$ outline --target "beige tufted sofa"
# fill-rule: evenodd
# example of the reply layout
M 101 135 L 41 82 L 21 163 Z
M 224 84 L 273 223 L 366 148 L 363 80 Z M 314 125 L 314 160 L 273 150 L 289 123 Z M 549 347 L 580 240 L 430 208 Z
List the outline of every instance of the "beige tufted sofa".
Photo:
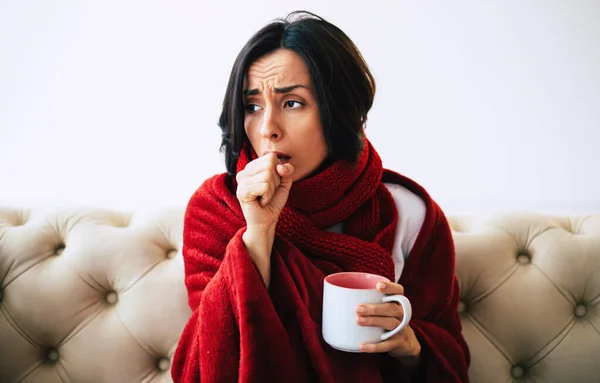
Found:
M 170 362 L 180 333 L 189 315 L 183 277 L 181 242 L 183 209 L 131 213 L 97 210 L 55 211 L 0 209 L 0 382 L 170 382 Z M 503 215 L 471 218 L 451 218 L 457 252 L 457 272 L 461 285 L 462 301 L 460 307 L 465 336 L 471 348 L 472 360 L 470 371 L 472 382 L 562 382 L 567 383 L 600 382 L 600 216 L 564 217 L 512 213 Z

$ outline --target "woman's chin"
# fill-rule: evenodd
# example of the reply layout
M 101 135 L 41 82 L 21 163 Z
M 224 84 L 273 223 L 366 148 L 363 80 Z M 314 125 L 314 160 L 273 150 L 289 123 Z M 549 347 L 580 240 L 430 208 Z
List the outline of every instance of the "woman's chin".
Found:
M 295 167 L 294 173 L 292 175 L 292 183 L 296 183 L 311 177 L 313 175 L 312 172 L 308 172 L 304 169 L 299 169 Z
M 306 178 L 306 175 L 300 174 L 298 174 L 298 175 L 294 173 L 292 176 L 292 182 L 295 183 L 299 182 Z

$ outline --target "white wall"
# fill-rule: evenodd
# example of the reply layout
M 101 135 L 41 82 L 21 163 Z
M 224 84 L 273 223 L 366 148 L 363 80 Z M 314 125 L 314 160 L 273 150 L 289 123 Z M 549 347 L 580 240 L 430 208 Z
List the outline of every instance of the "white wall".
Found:
M 295 1 L 282 6 L 280 0 L 226 1 L 206 2 L 193 1 L 27 1 L 5 0 L 0 2 L 0 206 L 86 205 L 130 208 L 167 205 L 184 206 L 192 192 L 207 177 L 225 169 L 219 152 L 220 132 L 216 124 L 232 60 L 250 35 L 268 21 L 297 8 L 310 9 L 343 28 L 358 45 L 378 80 L 378 90 L 367 133 L 384 159 L 384 164 L 422 183 L 449 214 L 495 210 L 530 210 L 566 213 L 600 212 L 600 2 L 579 0 L 485 1 L 377 1 L 350 3 L 346 1 Z

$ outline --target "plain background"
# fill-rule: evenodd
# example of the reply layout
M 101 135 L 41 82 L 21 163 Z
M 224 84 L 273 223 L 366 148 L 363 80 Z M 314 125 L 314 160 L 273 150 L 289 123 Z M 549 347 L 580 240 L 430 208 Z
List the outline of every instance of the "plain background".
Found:
M 553 213 L 600 213 L 600 1 L 569 0 L 493 1 L 309 1 L 283 2 L 276 0 L 232 1 L 2 1 L 0 8 L 0 205 L 15 207 L 58 205 L 124 208 L 183 206 L 206 177 L 224 171 L 217 121 L 231 65 L 246 40 L 264 24 L 295 9 L 306 9 L 321 15 L 344 30 L 361 50 L 376 78 L 378 89 L 366 132 L 384 160 L 384 165 L 410 177 L 422 184 L 449 214 L 523 210 Z

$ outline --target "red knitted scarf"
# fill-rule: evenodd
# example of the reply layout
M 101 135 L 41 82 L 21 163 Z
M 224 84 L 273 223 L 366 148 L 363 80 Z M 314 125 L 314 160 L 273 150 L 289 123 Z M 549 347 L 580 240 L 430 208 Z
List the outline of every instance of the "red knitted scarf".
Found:
M 281 214 L 277 226 L 277 233 L 291 242 L 307 257 L 327 274 L 338 271 L 366 271 L 386 276 L 389 280 L 394 280 L 394 265 L 391 257 L 397 221 L 397 211 L 392 197 L 388 190 L 381 182 L 383 171 L 381 159 L 368 140 L 356 164 L 352 165 L 344 161 L 339 161 L 313 177 L 300 181 L 292 186 L 288 201 Z M 243 150 L 237 165 L 237 172 L 241 171 L 256 155 L 252 151 L 250 159 L 247 150 Z M 326 229 L 340 222 L 344 223 L 344 235 L 329 232 Z
M 267 290 L 242 241 L 245 222 L 235 191 L 234 179 L 224 174 L 208 179 L 192 197 L 187 207 L 184 224 L 184 242 L 185 280 L 193 313 L 183 332 L 173 361 L 172 374 L 175 382 L 359 382 L 408 381 L 409 377 L 399 362 L 384 354 L 347 353 L 333 349 L 322 340 L 321 329 L 323 278 L 330 273 L 340 271 L 361 271 L 379 274 L 394 280 L 394 265 L 391 257 L 398 217 L 393 198 L 381 181 L 405 184 L 425 201 L 427 216 L 402 275 L 407 297 L 413 302 L 413 318 L 411 325 L 422 345 L 422 359 L 429 360 L 422 376 L 434 382 L 466 382 L 466 345 L 460 333 L 460 322 L 457 315 L 458 288 L 454 274 L 454 257 L 450 232 L 444 217 L 422 188 L 403 177 L 382 169 L 381 159 L 368 141 L 355 166 L 339 161 L 318 174 L 292 185 L 289 199 L 278 221 L 271 260 L 271 283 Z M 344 228 L 343 235 L 326 230 L 341 221 Z M 243 169 L 252 157 L 242 153 L 237 169 Z

